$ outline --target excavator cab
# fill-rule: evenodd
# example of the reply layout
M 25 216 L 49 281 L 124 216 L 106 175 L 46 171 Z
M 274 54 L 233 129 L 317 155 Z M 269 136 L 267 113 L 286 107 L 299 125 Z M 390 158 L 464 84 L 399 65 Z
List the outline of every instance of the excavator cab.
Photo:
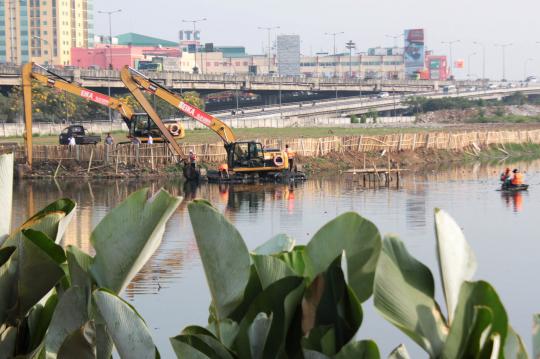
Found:
M 229 168 L 240 168 L 238 167 L 247 168 L 264 167 L 264 152 L 261 144 L 253 141 L 247 141 L 245 142 L 239 142 L 231 143 L 228 150 L 229 154 L 228 158 L 229 160 Z
M 163 142 L 163 136 L 161 136 L 161 131 L 158 127 L 146 113 L 137 113 L 133 115 L 132 120 L 125 123 L 128 125 L 130 137 L 138 137 L 144 143 L 147 139 L 149 134 L 153 137 L 155 142 Z M 168 121 L 163 121 L 164 125 L 175 139 L 182 139 L 185 135 L 185 130 L 182 124 L 173 120 Z
M 270 172 L 274 171 L 278 172 L 288 169 L 288 161 L 285 154 L 284 156 L 281 151 L 275 150 L 265 151 L 261 143 L 253 141 L 241 141 L 237 142 L 233 142 L 226 145 L 226 149 L 228 153 L 228 166 L 235 172 L 248 172 L 257 171 Z

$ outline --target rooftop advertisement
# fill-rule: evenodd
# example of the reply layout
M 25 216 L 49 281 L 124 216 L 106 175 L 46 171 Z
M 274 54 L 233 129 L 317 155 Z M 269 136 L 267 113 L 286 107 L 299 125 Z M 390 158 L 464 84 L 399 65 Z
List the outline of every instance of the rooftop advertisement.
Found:
M 405 70 L 408 77 L 412 76 L 422 71 L 424 64 L 424 29 L 409 29 L 404 31 L 404 56 Z

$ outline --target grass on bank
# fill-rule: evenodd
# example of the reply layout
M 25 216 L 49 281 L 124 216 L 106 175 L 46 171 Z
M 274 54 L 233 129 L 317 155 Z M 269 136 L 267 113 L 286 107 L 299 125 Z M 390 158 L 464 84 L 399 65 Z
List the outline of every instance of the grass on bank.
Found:
M 470 152 L 463 152 L 463 162 L 475 162 L 479 161 L 489 163 L 500 163 L 502 159 L 506 163 L 511 163 L 521 161 L 532 160 L 540 158 L 540 144 L 528 143 L 519 144 L 513 143 L 515 144 L 505 144 L 504 146 L 498 145 L 492 145 L 475 155 Z
M 540 116 L 526 116 L 522 115 L 502 114 L 498 114 L 486 116 L 481 111 L 480 114 L 474 117 L 473 117 L 466 121 L 468 123 L 498 123 L 511 124 L 530 123 L 528 124 L 536 123 L 540 123 Z

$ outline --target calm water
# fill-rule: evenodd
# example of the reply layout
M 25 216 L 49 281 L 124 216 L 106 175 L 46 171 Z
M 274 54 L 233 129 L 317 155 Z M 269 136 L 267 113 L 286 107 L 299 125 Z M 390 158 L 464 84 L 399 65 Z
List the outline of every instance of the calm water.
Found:
M 89 237 L 91 231 L 109 210 L 136 189 L 147 186 L 156 191 L 161 187 L 186 198 L 168 223 L 163 243 L 151 260 L 134 280 L 123 295 L 138 309 L 153 331 L 155 340 L 164 358 L 173 356 L 168 339 L 189 324 L 206 325 L 209 295 L 186 207 L 190 199 L 207 198 L 238 228 L 251 249 L 277 233 L 289 233 L 300 243 L 306 243 L 319 227 L 339 214 L 348 211 L 356 211 L 373 221 L 383 234 L 396 233 L 405 241 L 409 250 L 430 267 L 438 281 L 433 224 L 433 208 L 445 208 L 459 222 L 476 253 L 479 264 L 476 278 L 489 280 L 496 288 L 507 308 L 512 324 L 524 338 L 529 350 L 532 314 L 540 311 L 540 286 L 538 282 L 538 254 L 540 250 L 540 228 L 537 224 L 540 202 L 540 161 L 519 164 L 531 186 L 530 192 L 507 197 L 496 191 L 499 166 L 478 165 L 418 175 L 406 175 L 401 190 L 364 190 L 359 183 L 343 178 L 312 179 L 293 188 L 284 185 L 222 186 L 206 184 L 197 188 L 185 187 L 179 182 L 102 181 L 80 182 L 28 181 L 15 182 L 14 226 L 56 198 L 69 197 L 78 202 L 77 214 L 66 235 L 65 244 L 74 244 L 90 252 Z M 404 341 L 413 357 L 422 357 L 423 353 L 400 332 L 380 318 L 368 301 L 364 306 L 365 318 L 358 337 L 375 339 L 385 357 L 393 347 Z M 440 288 L 437 288 L 439 303 L 444 306 Z

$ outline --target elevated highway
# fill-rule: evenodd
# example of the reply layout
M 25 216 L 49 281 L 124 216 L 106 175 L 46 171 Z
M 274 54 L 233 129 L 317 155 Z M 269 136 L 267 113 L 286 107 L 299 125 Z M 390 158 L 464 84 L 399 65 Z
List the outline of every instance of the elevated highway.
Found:
M 242 113 L 232 115 L 231 112 L 214 112 L 213 115 L 221 119 L 241 118 L 244 119 L 257 118 L 294 117 L 298 118 L 307 117 L 336 117 L 365 114 L 374 111 L 379 112 L 404 109 L 409 107 L 406 101 L 414 96 L 420 96 L 434 99 L 448 97 L 456 98 L 483 99 L 501 99 L 519 92 L 525 95 L 540 95 L 540 84 L 523 87 L 504 88 L 476 91 L 471 91 L 447 94 L 439 92 L 427 92 L 415 94 L 390 96 L 383 98 L 377 98 L 365 96 L 334 100 L 328 100 L 306 103 L 295 103 L 278 106 L 267 107 L 245 108 L 241 109 Z
M 281 91 L 330 92 L 381 92 L 418 93 L 436 91 L 443 86 L 451 84 L 462 87 L 479 86 L 485 84 L 480 81 L 466 81 L 454 82 L 419 80 L 369 80 L 334 78 L 278 77 L 266 76 L 257 76 L 234 74 L 221 75 L 193 74 L 178 72 L 145 72 L 146 75 L 161 84 L 176 91 L 184 91 L 193 90 L 206 92 L 213 91 L 237 90 L 261 93 L 268 92 L 275 93 Z M 53 71 L 66 79 L 80 83 L 83 87 L 96 88 L 123 88 L 124 86 L 120 79 L 119 71 L 110 70 L 75 69 L 57 69 Z M 5 87 L 20 85 L 20 68 L 6 65 L 0 65 L 0 86 Z

